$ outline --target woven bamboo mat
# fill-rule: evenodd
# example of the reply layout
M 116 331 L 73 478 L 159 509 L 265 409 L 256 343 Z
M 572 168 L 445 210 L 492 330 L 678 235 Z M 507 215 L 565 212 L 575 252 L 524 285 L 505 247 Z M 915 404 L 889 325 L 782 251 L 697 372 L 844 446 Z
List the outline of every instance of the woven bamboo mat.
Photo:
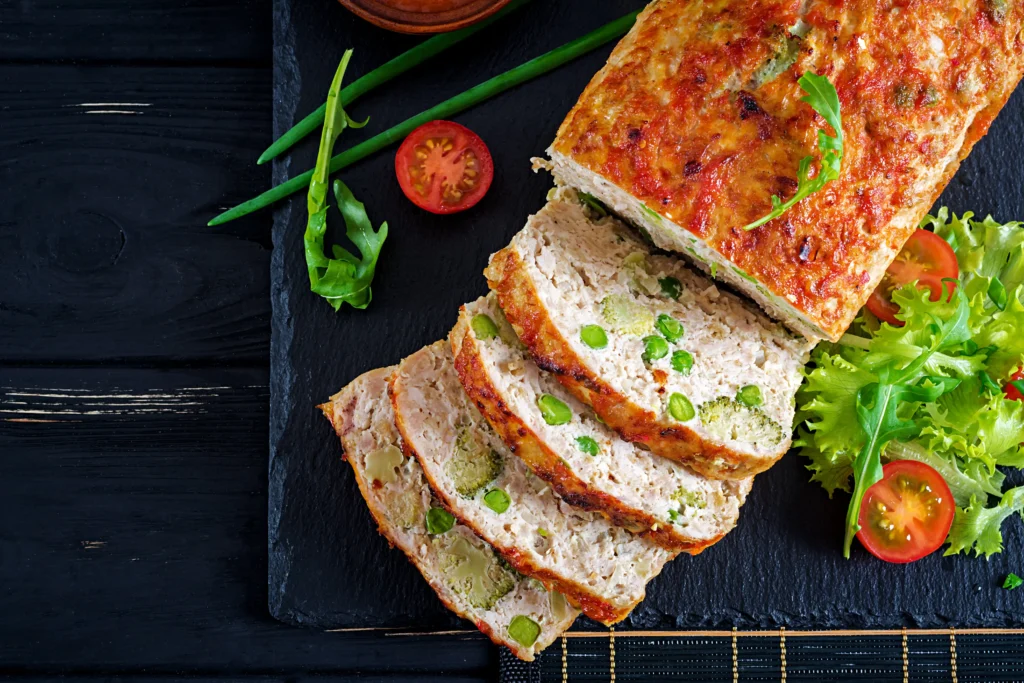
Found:
M 640 631 L 569 632 L 531 664 L 520 662 L 503 650 L 500 661 L 500 683 L 629 683 L 641 681 L 729 682 L 864 681 L 982 683 L 1024 683 L 1024 629 L 962 629 L 949 628 L 848 631 L 727 631 L 648 632 Z

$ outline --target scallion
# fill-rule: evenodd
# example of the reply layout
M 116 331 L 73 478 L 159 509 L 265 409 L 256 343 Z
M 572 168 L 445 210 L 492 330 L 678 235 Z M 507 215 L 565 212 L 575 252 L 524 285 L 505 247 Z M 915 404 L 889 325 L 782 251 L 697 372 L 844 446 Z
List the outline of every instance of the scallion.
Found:
M 329 172 L 334 173 L 402 139 L 419 126 L 432 120 L 448 118 L 516 86 L 544 74 L 625 34 L 632 27 L 639 11 L 629 14 L 569 43 L 486 81 L 333 157 Z M 210 226 L 219 225 L 252 213 L 306 188 L 312 177 L 312 171 L 308 171 L 224 212 L 209 222 Z
M 490 17 L 476 24 L 448 33 L 437 35 L 426 40 L 361 77 L 342 90 L 341 99 L 344 106 L 349 106 L 359 97 L 390 81 L 434 56 L 459 43 L 525 4 L 531 0 L 514 0 L 510 4 Z M 260 165 L 275 158 L 289 149 L 299 141 L 317 130 L 325 121 L 326 103 L 300 121 L 263 152 L 257 161 Z

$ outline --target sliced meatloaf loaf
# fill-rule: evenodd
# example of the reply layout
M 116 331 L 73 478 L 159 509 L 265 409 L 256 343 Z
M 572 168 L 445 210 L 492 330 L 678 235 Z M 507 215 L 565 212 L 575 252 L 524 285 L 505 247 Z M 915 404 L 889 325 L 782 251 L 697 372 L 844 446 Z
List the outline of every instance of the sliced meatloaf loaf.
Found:
M 590 408 L 576 399 L 551 375 L 538 368 L 505 319 L 493 294 L 463 307 L 450 339 L 460 380 L 471 399 L 512 451 L 567 501 L 577 506 L 604 513 L 617 524 L 646 535 L 667 549 L 695 554 L 717 541 L 736 525 L 740 508 L 751 487 L 752 479 L 734 481 L 709 479 L 676 462 L 655 455 L 619 438 L 615 432 L 599 422 Z
M 769 468 L 790 446 L 795 396 L 812 342 L 787 331 L 754 307 L 683 266 L 678 258 L 655 254 L 620 222 L 610 217 L 594 218 L 571 191 L 562 190 L 513 238 L 511 245 L 494 255 L 485 273 L 504 313 L 541 368 L 555 373 L 563 384 L 627 440 L 637 442 L 657 454 L 678 461 L 711 478 L 743 479 Z
M 1024 72 L 1024 1 L 1012 0 L 881 2 L 874 0 L 715 0 L 660 0 L 650 4 L 589 85 L 563 123 L 549 152 L 558 178 L 597 197 L 616 212 L 646 229 L 659 247 L 693 255 L 705 270 L 716 264 L 720 276 L 747 294 L 774 316 L 808 336 L 837 339 L 857 314 L 902 246 L 1004 104 Z M 844 152 L 840 177 L 767 224 L 746 232 L 742 227 L 771 212 L 773 194 L 788 200 L 796 191 L 800 159 L 813 156 L 811 176 L 819 172 L 818 130 L 837 135 L 802 99 L 798 78 L 808 71 L 827 77 L 838 91 Z
M 610 625 L 624 618 L 645 595 L 645 586 L 674 554 L 609 522 L 603 515 L 574 509 L 513 455 L 476 409 L 460 385 L 447 341 L 431 345 L 404 360 L 391 380 L 391 397 L 396 421 L 405 449 L 417 458 L 433 490 L 452 513 L 498 550 L 518 571 L 538 579 L 579 605 L 587 616 Z
M 530 661 L 572 624 L 579 612 L 560 594 L 546 590 L 540 582 L 521 575 L 504 563 L 491 547 L 463 524 L 428 524 L 427 517 L 431 510 L 442 511 L 415 459 L 404 456 L 393 421 L 393 411 L 387 395 L 387 380 L 394 368 L 386 368 L 365 373 L 320 407 L 340 437 L 346 460 L 351 464 L 360 490 L 383 535 L 410 559 L 449 609 L 472 622 L 496 643 L 507 646 L 518 658 Z

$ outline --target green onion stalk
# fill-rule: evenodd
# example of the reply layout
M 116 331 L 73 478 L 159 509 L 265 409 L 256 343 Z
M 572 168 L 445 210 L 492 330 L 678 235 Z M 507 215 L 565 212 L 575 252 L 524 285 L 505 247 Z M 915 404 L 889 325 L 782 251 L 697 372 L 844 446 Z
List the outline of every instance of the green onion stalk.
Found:
M 437 35 L 426 40 L 363 76 L 344 88 L 341 93 L 341 100 L 344 106 L 348 106 L 361 96 L 390 81 L 434 56 L 458 44 L 522 6 L 531 0 L 514 0 L 499 12 L 476 24 L 448 33 Z M 257 164 L 263 164 L 275 158 L 289 149 L 296 143 L 321 127 L 325 119 L 326 103 L 300 121 L 265 150 L 257 160 Z
M 337 172 L 403 139 L 417 127 L 433 120 L 449 118 L 514 87 L 538 77 L 625 34 L 634 24 L 639 10 L 605 25 L 586 35 L 488 80 L 390 128 L 379 134 L 332 157 L 329 168 L 330 173 Z M 308 171 L 222 213 L 208 223 L 213 227 L 255 212 L 308 187 L 314 171 Z

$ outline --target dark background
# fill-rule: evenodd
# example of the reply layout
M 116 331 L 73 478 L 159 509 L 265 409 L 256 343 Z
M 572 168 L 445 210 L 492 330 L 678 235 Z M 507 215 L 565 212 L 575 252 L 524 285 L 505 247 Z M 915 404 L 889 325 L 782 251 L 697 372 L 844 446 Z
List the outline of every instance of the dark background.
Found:
M 386 638 L 380 635 L 332 634 L 285 626 L 269 616 L 267 605 L 267 472 L 271 214 L 259 215 L 218 228 L 204 227 L 211 216 L 269 186 L 271 169 L 253 163 L 271 139 L 272 11 L 270 0 L 0 0 L 0 677 L 29 680 L 61 674 L 71 680 L 159 678 L 293 680 L 303 676 L 375 682 L 386 671 L 408 681 L 489 679 L 497 654 L 481 637 Z
M 273 137 L 273 9 L 269 0 L 0 0 L 0 676 L 13 680 L 72 679 L 300 680 L 487 680 L 494 677 L 497 652 L 478 634 L 415 636 L 394 633 L 326 633 L 282 625 L 268 615 L 267 557 L 270 300 L 271 215 L 266 212 L 217 228 L 204 227 L 210 216 L 270 186 L 271 170 L 253 161 Z M 521 198 L 522 210 L 502 223 L 478 222 L 479 238 L 463 223 L 432 234 L 433 224 L 403 221 L 406 205 L 374 197 L 376 174 L 352 183 L 375 221 L 392 220 L 392 249 L 399 243 L 468 245 L 476 269 L 542 198 L 547 179 L 526 174 L 525 156 L 538 153 L 586 80 L 603 60 L 603 51 L 527 90 L 532 106 L 548 113 L 550 129 L 493 123 L 483 108 L 459 118 L 490 139 L 525 139 L 521 149 L 495 146 L 499 190 Z M 951 186 L 955 208 L 984 207 L 1003 219 L 1020 214 L 1019 157 L 1021 94 L 996 128 Z M 324 42 L 306 46 L 296 65 L 318 53 L 323 61 L 293 85 L 302 108 L 312 106 L 344 47 L 356 42 L 355 74 L 412 43 L 404 38 L 377 45 L 375 32 L 338 37 L 332 26 L 357 26 L 330 0 L 294 3 Z M 597 26 L 560 23 L 557 8 L 541 37 L 535 27 L 502 37 L 511 47 L 469 64 L 477 75 L 493 73 Z M 378 275 L 394 289 L 382 289 L 374 306 L 449 306 L 431 298 L 444 284 L 423 271 L 411 283 L 393 260 Z M 394 321 L 392 360 L 441 334 L 455 317 Z M 386 124 L 419 109 L 384 91 L 366 99 L 365 110 Z M 832 518 L 810 518 L 796 500 L 779 505 L 776 520 L 825 528 Z M 441 59 L 438 77 L 448 95 L 460 90 L 449 80 L 462 66 Z M 406 78 L 418 101 L 440 99 L 426 80 Z M 306 371 L 334 389 L 367 365 L 345 376 Z M 483 282 L 464 281 L 451 297 L 482 294 Z M 296 157 L 301 168 L 279 167 L 279 175 L 306 169 L 313 153 L 308 145 Z M 799 462 L 787 457 L 777 476 L 799 475 Z M 947 568 L 935 592 L 956 584 L 957 572 Z M 831 509 L 819 489 L 804 488 L 820 509 Z M 664 613 L 639 612 L 640 623 L 663 623 Z M 1020 611 L 1001 602 L 993 607 L 1011 622 Z M 981 603 L 1004 599 L 988 582 Z M 483 204 L 481 216 L 497 215 L 498 204 Z M 321 577 L 325 594 L 338 577 Z M 351 523 L 369 524 L 361 508 Z M 378 587 L 388 576 L 363 578 Z M 1020 530 L 1007 537 L 1020 548 Z M 752 529 L 771 521 L 749 519 Z

